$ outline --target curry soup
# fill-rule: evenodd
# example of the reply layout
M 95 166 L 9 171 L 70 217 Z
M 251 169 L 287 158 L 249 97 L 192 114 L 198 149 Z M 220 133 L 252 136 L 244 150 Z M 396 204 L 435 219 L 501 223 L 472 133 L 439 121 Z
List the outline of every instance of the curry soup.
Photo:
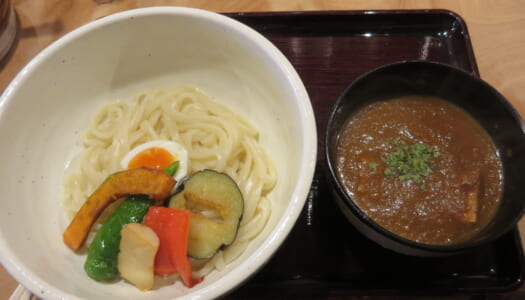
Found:
M 479 124 L 459 107 L 441 99 L 424 96 L 404 96 L 399 98 L 375 102 L 362 108 L 347 121 L 340 134 L 337 146 L 337 173 L 346 191 L 357 205 L 374 221 L 388 230 L 407 239 L 428 244 L 443 245 L 455 244 L 467 240 L 487 225 L 497 209 L 502 192 L 502 167 L 492 140 Z

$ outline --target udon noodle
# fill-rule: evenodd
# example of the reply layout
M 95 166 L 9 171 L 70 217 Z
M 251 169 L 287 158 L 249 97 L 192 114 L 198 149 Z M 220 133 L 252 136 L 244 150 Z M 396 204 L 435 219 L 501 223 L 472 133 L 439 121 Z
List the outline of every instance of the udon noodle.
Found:
M 248 245 L 263 229 L 271 213 L 271 203 L 266 196 L 275 185 L 277 176 L 274 165 L 258 142 L 258 131 L 248 122 L 225 107 L 215 102 L 196 88 L 184 87 L 164 89 L 149 93 L 141 93 L 131 102 L 117 101 L 104 105 L 92 119 L 83 142 L 84 151 L 80 154 L 74 172 L 65 177 L 65 198 L 64 207 L 70 218 L 74 215 L 93 191 L 100 185 L 109 174 L 121 170 L 120 161 L 124 155 L 137 145 L 156 139 L 173 140 L 185 146 L 189 156 L 189 174 L 201 169 L 212 169 L 226 173 L 236 181 L 244 196 L 244 213 L 235 242 L 193 271 L 195 276 L 203 276 L 215 269 L 222 270 L 225 266 L 241 255 Z

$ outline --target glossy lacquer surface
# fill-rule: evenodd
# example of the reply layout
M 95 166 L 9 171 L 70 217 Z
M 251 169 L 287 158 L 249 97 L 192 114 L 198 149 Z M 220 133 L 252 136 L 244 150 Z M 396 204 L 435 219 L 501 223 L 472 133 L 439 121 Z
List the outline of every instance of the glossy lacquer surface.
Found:
M 435 258 L 420 258 L 401 255 L 382 248 L 357 232 L 341 214 L 331 196 L 324 173 L 323 141 L 328 115 L 337 98 L 347 85 L 360 75 L 383 64 L 406 60 L 428 60 L 449 64 L 479 75 L 466 26 L 460 17 L 448 11 L 402 11 L 263 13 L 231 14 L 236 18 L 269 38 L 290 60 L 301 76 L 311 97 L 316 116 L 319 135 L 319 153 L 315 177 L 307 202 L 298 222 L 287 240 L 273 258 L 258 274 L 228 297 L 243 298 L 249 295 L 268 296 L 323 297 L 349 295 L 464 295 L 508 292 L 519 288 L 522 282 L 524 269 L 522 246 L 516 229 L 490 244 L 476 248 L 464 254 Z

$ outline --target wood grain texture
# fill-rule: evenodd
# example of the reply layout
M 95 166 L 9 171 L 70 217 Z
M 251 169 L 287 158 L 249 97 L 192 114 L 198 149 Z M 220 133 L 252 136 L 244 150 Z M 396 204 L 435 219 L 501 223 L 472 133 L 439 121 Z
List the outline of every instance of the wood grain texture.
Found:
M 525 1 L 515 0 L 504 1 L 494 0 L 433 0 L 285 0 L 231 0 L 227 1 L 207 0 L 81 0 L 72 1 L 52 0 L 41 1 L 12 0 L 19 19 L 19 30 L 18 37 L 9 55 L 0 64 L 0 92 L 2 92 L 15 75 L 41 50 L 66 33 L 92 20 L 120 11 L 139 7 L 164 5 L 194 7 L 219 12 L 282 11 L 349 10 L 400 9 L 448 9 L 457 13 L 466 21 L 480 72 L 482 78 L 491 84 L 510 100 L 523 117 L 525 114 L 525 97 L 521 91 L 525 84 L 525 19 Z M 7 299 L 17 285 L 16 281 L 0 268 L 0 299 Z M 519 222 L 523 240 L 525 230 L 525 220 Z

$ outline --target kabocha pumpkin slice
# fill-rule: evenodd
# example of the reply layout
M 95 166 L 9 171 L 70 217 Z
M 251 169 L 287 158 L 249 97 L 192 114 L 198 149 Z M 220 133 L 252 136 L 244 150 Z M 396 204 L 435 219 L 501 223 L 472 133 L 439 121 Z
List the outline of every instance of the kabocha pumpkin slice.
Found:
M 175 179 L 162 170 L 144 167 L 140 167 L 115 173 L 109 176 L 99 187 L 86 201 L 77 213 L 63 234 L 64 243 L 73 250 L 78 250 L 84 243 L 93 224 L 107 206 L 122 197 L 136 194 L 147 195 L 150 199 L 154 200 L 156 205 L 160 205 L 168 197 L 171 190 L 175 183 Z
M 236 182 L 229 175 L 211 170 L 204 170 L 195 173 L 184 182 L 180 190 L 170 200 L 169 207 L 177 209 L 188 209 L 191 213 L 188 247 L 188 255 L 195 258 L 208 258 L 213 256 L 217 251 L 222 249 L 231 244 L 235 239 L 243 212 L 244 206 L 244 202 L 242 194 Z

